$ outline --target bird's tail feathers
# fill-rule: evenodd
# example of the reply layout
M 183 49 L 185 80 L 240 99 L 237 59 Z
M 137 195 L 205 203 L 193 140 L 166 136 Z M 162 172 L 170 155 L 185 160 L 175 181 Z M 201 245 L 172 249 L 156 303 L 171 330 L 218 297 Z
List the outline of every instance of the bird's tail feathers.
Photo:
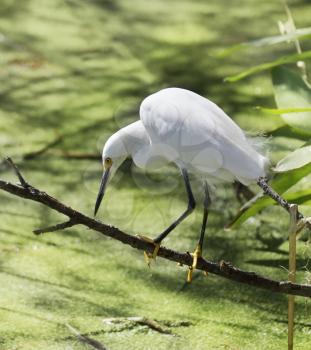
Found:
M 263 134 L 260 134 L 256 136 L 251 136 L 247 135 L 247 140 L 250 145 L 259 153 L 265 157 L 269 158 L 268 157 L 269 152 L 271 145 L 272 139 L 271 137 L 267 137 Z

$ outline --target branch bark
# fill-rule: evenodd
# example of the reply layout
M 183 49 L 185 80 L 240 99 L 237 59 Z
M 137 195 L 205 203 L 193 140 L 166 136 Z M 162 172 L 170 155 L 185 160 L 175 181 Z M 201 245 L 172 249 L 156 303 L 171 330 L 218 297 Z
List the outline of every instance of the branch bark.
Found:
M 0 179 L 0 189 L 13 195 L 40 203 L 68 217 L 70 221 L 50 227 L 46 229 L 37 230 L 37 233 L 52 231 L 81 224 L 93 230 L 117 240 L 134 248 L 152 253 L 154 249 L 154 245 L 141 239 L 140 237 L 130 235 L 113 226 L 107 225 L 76 210 L 75 210 L 59 201 L 48 194 L 34 187 L 25 181 L 13 162 L 10 162 L 22 183 L 17 185 Z M 308 297 L 311 297 L 311 285 L 292 283 L 288 281 L 278 281 L 261 276 L 255 273 L 242 270 L 233 266 L 229 262 L 221 261 L 218 263 L 199 258 L 197 265 L 197 269 L 223 277 L 233 281 L 238 282 L 279 293 Z M 168 260 L 176 262 L 182 265 L 192 266 L 192 256 L 188 253 L 182 253 L 161 246 L 158 252 L 158 256 Z

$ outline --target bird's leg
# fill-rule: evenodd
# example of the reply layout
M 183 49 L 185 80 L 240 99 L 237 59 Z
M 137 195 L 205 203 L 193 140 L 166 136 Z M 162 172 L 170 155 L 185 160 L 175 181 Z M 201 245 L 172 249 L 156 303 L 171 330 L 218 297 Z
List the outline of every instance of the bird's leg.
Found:
M 196 204 L 195 201 L 192 191 L 188 173 L 186 169 L 181 169 L 182 174 L 184 181 L 187 193 L 188 199 L 188 205 L 186 210 L 166 229 L 159 235 L 154 239 L 154 243 L 159 243 L 177 226 L 188 216 L 189 216 L 194 209 Z
M 233 184 L 234 186 L 236 197 L 240 203 L 243 203 L 244 201 L 248 201 L 252 198 L 253 198 L 255 194 L 246 186 L 239 182 L 240 181 L 235 181 Z
M 191 283 L 192 279 L 193 271 L 196 269 L 198 258 L 202 257 L 202 250 L 204 238 L 208 216 L 208 212 L 209 214 L 208 208 L 211 202 L 209 193 L 208 189 L 208 185 L 206 181 L 204 181 L 204 201 L 203 218 L 200 236 L 198 242 L 197 246 L 193 254 L 191 254 L 193 257 L 193 261 L 192 266 L 189 267 L 187 278 L 187 282 Z
M 269 196 L 274 200 L 283 208 L 288 212 L 290 212 L 290 203 L 283 198 L 268 185 L 267 180 L 265 177 L 259 177 L 257 181 L 258 186 L 263 190 L 264 194 L 268 195 Z M 299 220 L 303 218 L 303 215 L 299 212 L 297 212 L 297 219 Z
M 155 248 L 153 252 L 154 253 L 145 252 L 144 255 L 148 265 L 150 265 L 151 260 L 156 258 L 161 243 L 164 238 L 189 215 L 191 214 L 191 213 L 195 208 L 196 203 L 193 195 L 190 182 L 188 173 L 186 169 L 181 169 L 181 171 L 184 181 L 188 198 L 188 204 L 187 208 L 172 224 L 153 240 L 150 240 L 149 238 L 141 236 L 140 237 L 145 240 L 149 242 L 151 242 L 155 244 Z

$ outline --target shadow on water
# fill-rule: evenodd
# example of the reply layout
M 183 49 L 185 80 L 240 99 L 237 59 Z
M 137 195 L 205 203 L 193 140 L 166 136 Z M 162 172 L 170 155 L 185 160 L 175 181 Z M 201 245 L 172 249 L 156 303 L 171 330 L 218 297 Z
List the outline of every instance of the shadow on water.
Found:
M 272 316 L 278 315 L 278 318 L 273 317 L 273 322 L 285 323 L 287 318 L 287 295 L 275 293 L 246 285 L 225 280 L 212 275 L 206 277 L 200 272 L 195 273 L 192 285 L 181 280 L 186 277 L 186 271 L 182 274 L 178 273 L 169 275 L 162 272 L 158 272 L 154 269 L 151 276 L 147 274 L 144 270 L 131 267 L 130 276 L 141 283 L 149 283 L 153 288 L 157 288 L 168 292 L 172 295 L 176 295 L 176 298 L 181 298 L 181 301 L 185 297 L 201 304 L 201 308 L 208 307 L 208 303 L 212 304 L 227 301 L 237 305 L 243 305 L 248 306 L 253 310 L 264 312 L 257 315 L 264 321 L 272 320 Z M 297 314 L 301 316 L 300 325 L 304 327 L 303 315 L 308 315 L 309 311 L 305 304 L 300 303 L 295 305 Z M 200 320 L 200 315 L 197 319 L 193 314 L 192 318 Z M 123 269 L 126 269 L 126 266 L 119 266 Z
M 0 215 L 8 215 L 14 217 L 21 217 L 27 219 L 36 219 L 39 217 L 36 215 L 24 214 L 24 213 L 12 211 L 4 210 L 0 210 Z
M 117 1 L 109 0 L 90 0 L 90 3 L 94 4 L 104 11 L 113 12 L 117 12 L 121 9 L 120 8 L 118 4 Z M 73 7 L 74 8 L 81 6 L 81 0 L 65 0 L 66 4 Z
M 92 255 L 92 253 L 85 248 L 85 249 L 71 247 L 71 246 L 53 242 L 51 240 L 50 242 L 46 240 L 40 239 L 36 236 L 30 232 L 25 234 L 11 230 L 4 229 L 0 228 L 0 232 L 14 236 L 19 237 L 20 241 L 18 245 L 22 247 L 23 243 L 27 245 L 30 242 L 32 242 L 39 245 L 44 245 L 48 247 L 53 247 L 58 249 L 71 251 L 74 252 L 85 255 Z M 77 235 L 75 233 L 69 234 L 70 230 L 67 230 L 66 234 L 69 236 L 73 235 Z M 7 241 L 3 240 L 3 244 Z M 7 243 L 10 244 L 10 242 Z
M 51 323 L 58 325 L 62 325 L 62 324 L 56 321 L 52 320 L 51 319 L 39 316 L 32 313 L 14 309 L 0 306 L 0 309 L 3 311 L 17 314 L 29 318 L 33 318 L 40 321 Z M 33 336 L 29 334 L 28 336 L 31 337 Z M 24 333 L 23 336 L 26 336 Z
M 66 95 L 70 102 L 73 93 L 77 98 L 83 93 L 91 99 L 93 90 L 104 92 L 110 100 L 122 99 L 133 95 L 139 101 L 147 95 L 162 87 L 169 86 L 178 86 L 190 89 L 205 96 L 214 96 L 222 106 L 227 106 L 227 111 L 233 114 L 248 107 L 256 105 L 267 105 L 271 98 L 246 95 L 241 102 L 241 92 L 233 84 L 223 84 L 222 77 L 216 68 L 221 63 L 209 54 L 211 48 L 218 44 L 212 41 L 193 43 L 168 43 L 165 39 L 154 38 L 152 31 L 146 30 L 144 34 L 140 29 L 136 29 L 136 24 L 145 21 L 147 29 L 152 25 L 160 25 L 166 20 L 159 16 L 155 16 L 148 12 L 144 15 L 140 13 L 129 15 L 117 2 L 95 0 L 91 2 L 104 14 L 108 11 L 116 12 L 120 21 L 124 19 L 131 31 L 121 32 L 116 38 L 116 33 L 110 32 L 109 36 L 119 44 L 121 48 L 118 52 L 109 42 L 104 42 L 102 46 L 89 49 L 87 43 L 78 50 L 66 49 L 66 56 L 63 60 L 64 52 L 60 51 L 57 57 L 53 56 L 49 59 L 58 61 L 58 57 L 62 57 L 62 63 L 66 72 L 62 74 L 54 73 L 47 76 L 44 71 L 24 77 L 18 77 L 13 84 L 9 83 L 1 89 L 0 101 L 3 111 L 21 113 L 34 128 L 60 128 L 78 118 L 84 119 L 89 107 L 94 107 L 106 109 L 104 100 L 80 103 L 78 108 L 66 105 Z M 24 50 L 32 52 L 36 55 L 41 55 L 37 48 L 41 49 L 43 54 L 47 48 L 44 40 L 35 36 L 31 37 L 26 33 L 15 33 L 14 41 L 23 43 Z M 131 60 L 138 61 L 142 68 L 152 72 L 155 78 L 152 83 L 146 83 L 137 74 L 137 66 L 124 63 L 124 55 Z M 233 36 L 240 34 L 243 28 L 235 26 L 235 22 L 218 23 L 219 31 L 225 24 L 226 32 Z M 111 49 L 109 56 L 117 61 L 111 69 L 100 69 L 96 66 L 99 61 L 107 59 L 107 50 Z M 41 103 L 41 99 L 50 95 L 56 97 L 62 95 L 61 104 L 47 107 Z M 206 18 L 201 18 L 203 14 L 197 13 L 197 22 L 205 23 Z M 81 6 L 81 1 L 68 1 L 68 5 Z M 59 80 L 65 81 L 64 86 L 58 87 L 54 83 Z M 27 98 L 16 98 L 14 94 L 19 91 Z M 101 127 L 106 130 L 110 130 L 108 120 Z M 85 54 L 93 64 L 84 64 Z M 101 27 L 91 33 L 99 35 Z M 119 58 L 120 50 L 122 61 L 118 67 Z M 161 51 L 160 57 L 154 54 Z M 99 130 L 94 129 L 93 136 Z M 227 7 L 225 3 L 219 6 Z M 72 137 L 73 147 L 75 137 Z
M 71 278 L 70 286 L 68 286 L 12 272 L 6 271 L 1 271 L 2 274 L 24 280 L 36 286 L 36 293 L 31 296 L 31 300 L 27 301 L 33 303 L 33 310 L 56 311 L 67 310 L 68 314 L 72 315 L 76 312 L 85 314 L 102 316 L 106 315 L 127 316 L 127 312 L 129 305 L 127 298 L 124 297 L 124 291 L 119 295 L 115 290 L 113 294 L 115 298 L 119 298 L 117 307 L 114 307 L 105 301 L 107 300 L 111 300 L 111 286 L 103 287 L 103 284 L 100 289 L 95 289 L 89 286 L 87 277 L 84 283 L 84 288 L 82 288 L 81 277 L 77 275 L 76 277 Z M 49 287 L 49 293 L 45 293 L 43 288 L 47 286 Z M 80 288 L 76 284 L 74 280 L 79 280 Z M 94 300 L 98 300 L 98 295 L 101 295 L 99 303 Z M 95 299 L 92 293 L 96 293 L 96 297 Z M 27 293 L 23 297 L 28 298 Z M 81 291 L 83 295 L 78 295 Z

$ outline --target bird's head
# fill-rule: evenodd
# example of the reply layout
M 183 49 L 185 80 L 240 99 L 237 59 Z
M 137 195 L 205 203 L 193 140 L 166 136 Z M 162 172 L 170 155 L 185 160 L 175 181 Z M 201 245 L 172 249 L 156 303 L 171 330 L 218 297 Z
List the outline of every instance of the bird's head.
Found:
M 127 158 L 128 154 L 122 133 L 122 130 L 120 130 L 111 136 L 107 141 L 104 146 L 102 155 L 103 169 L 103 175 L 101 181 L 100 187 L 95 206 L 94 215 L 96 215 L 102 200 L 105 193 L 105 190 L 107 186 L 108 181 L 112 178 L 116 171 L 126 158 Z

